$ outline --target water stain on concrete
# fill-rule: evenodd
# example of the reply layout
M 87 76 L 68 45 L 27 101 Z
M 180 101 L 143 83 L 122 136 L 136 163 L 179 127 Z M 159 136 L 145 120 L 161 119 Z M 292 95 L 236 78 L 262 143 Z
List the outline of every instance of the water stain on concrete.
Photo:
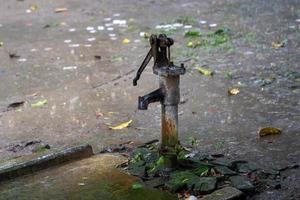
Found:
M 159 199 L 168 200 L 177 199 L 172 195 L 158 190 L 147 188 L 142 188 L 134 189 L 131 185 L 141 181 L 137 178 L 124 173 L 117 169 L 116 166 L 126 161 L 124 157 L 118 155 L 106 154 L 102 154 L 61 166 L 56 167 L 28 176 L 18 178 L 14 180 L 5 182 L 0 185 L 0 199 L 12 199 L 16 200 L 35 199 L 54 199 L 58 200 L 65 199 L 70 199 L 74 200 L 79 199 L 84 199 L 88 200 L 95 199 L 117 200 L 152 199 Z

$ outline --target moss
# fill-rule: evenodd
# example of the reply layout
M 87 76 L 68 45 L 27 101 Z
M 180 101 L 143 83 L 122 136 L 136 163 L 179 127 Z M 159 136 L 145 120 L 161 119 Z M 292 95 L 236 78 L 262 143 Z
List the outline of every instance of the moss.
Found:
M 178 171 L 176 172 L 175 172 L 170 175 L 170 179 L 166 185 L 171 191 L 176 192 L 186 188 L 199 180 L 199 177 L 192 173 L 193 172 L 187 171 Z

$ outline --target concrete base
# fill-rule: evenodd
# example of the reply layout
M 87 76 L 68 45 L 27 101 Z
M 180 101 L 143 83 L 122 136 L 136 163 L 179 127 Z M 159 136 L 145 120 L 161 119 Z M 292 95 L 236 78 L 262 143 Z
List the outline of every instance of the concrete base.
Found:
M 69 161 L 73 161 L 75 160 L 89 157 L 93 155 L 93 150 L 91 146 L 87 144 L 77 146 L 68 148 L 60 150 L 55 150 L 51 152 L 33 154 L 29 156 L 25 156 L 20 158 L 3 161 L 0 164 L 0 182 L 8 179 L 17 177 L 23 175 L 32 173 L 42 169 L 44 169 Z

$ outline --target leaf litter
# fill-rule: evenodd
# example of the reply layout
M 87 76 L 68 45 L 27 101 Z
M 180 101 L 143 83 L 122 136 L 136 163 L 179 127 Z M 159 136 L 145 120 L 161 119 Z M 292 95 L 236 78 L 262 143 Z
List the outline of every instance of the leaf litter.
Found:
M 205 68 L 205 66 L 201 67 L 196 67 L 195 69 L 202 74 L 206 76 L 213 76 L 214 72 L 212 70 Z
M 280 129 L 272 127 L 264 127 L 266 128 L 261 128 L 258 133 L 260 137 L 263 137 L 271 135 L 278 135 L 282 133 L 282 131 Z
M 238 88 L 232 88 L 228 90 L 228 94 L 231 95 L 236 95 L 240 93 L 240 89 Z
M 49 102 L 45 99 L 39 101 L 35 103 L 30 104 L 32 105 L 30 106 L 34 108 L 38 108 L 42 107 L 48 103 Z
M 115 130 L 120 130 L 128 127 L 133 121 L 134 120 L 129 120 L 129 121 L 121 123 L 121 124 L 114 126 L 109 126 L 110 129 Z

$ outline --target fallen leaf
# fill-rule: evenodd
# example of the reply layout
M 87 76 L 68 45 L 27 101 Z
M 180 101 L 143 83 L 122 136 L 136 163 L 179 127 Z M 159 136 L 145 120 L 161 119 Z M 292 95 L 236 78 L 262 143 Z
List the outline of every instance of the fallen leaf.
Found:
M 60 22 L 59 25 L 62 26 L 66 26 L 69 25 L 65 22 Z
M 287 40 L 284 40 L 280 41 L 276 41 L 272 42 L 271 46 L 272 44 L 272 48 L 277 49 L 278 49 L 285 46 L 287 42 Z
M 231 95 L 237 95 L 239 92 L 240 94 L 240 92 L 239 88 L 232 88 L 228 90 L 228 94 Z
M 19 102 L 15 102 L 8 105 L 8 110 L 17 108 L 24 105 L 25 102 L 23 101 L 17 101 Z
M 15 53 L 9 53 L 9 57 L 12 59 L 16 58 L 20 58 L 20 56 Z
M 100 60 L 101 60 L 102 56 L 101 58 L 101 55 L 95 55 L 94 58 Z
M 35 103 L 31 104 L 31 107 L 36 107 L 34 108 L 45 106 L 43 105 L 47 104 L 47 100 L 45 99 L 43 100 L 41 100 Z
M 86 184 L 84 183 L 78 183 L 79 186 L 84 186 Z
M 120 112 L 115 112 L 112 111 L 108 112 L 108 114 L 118 114 Z
M 272 47 L 276 49 L 280 48 L 284 46 L 284 43 L 280 42 L 272 42 Z
M 32 11 L 36 11 L 38 9 L 37 5 L 34 4 L 30 6 L 30 10 Z
M 44 29 L 52 27 L 56 27 L 60 25 L 59 23 L 53 22 L 54 23 L 50 23 L 43 26 L 43 30 Z
M 133 183 L 132 185 L 132 189 L 139 189 L 143 188 L 143 185 L 140 183 Z
M 55 13 L 59 13 L 68 11 L 68 9 L 66 8 L 56 8 L 55 11 Z
M 33 93 L 25 96 L 29 97 L 33 97 L 38 95 L 38 92 L 35 92 Z
M 203 67 L 196 67 L 197 70 L 202 74 L 206 76 L 212 76 L 213 75 L 213 71 L 205 68 Z
M 109 126 L 110 129 L 115 130 L 120 130 L 129 126 L 132 122 L 132 120 L 129 120 L 129 121 L 122 123 L 116 126 Z
M 122 41 L 123 44 L 127 44 L 130 43 L 130 40 L 126 38 Z
M 194 41 L 190 41 L 187 43 L 187 47 L 192 48 L 196 48 L 200 46 L 201 46 L 202 42 L 201 44 L 201 40 L 192 40 Z
M 187 43 L 187 47 L 191 47 L 189 48 L 193 47 L 193 41 L 192 43 L 191 41 Z
M 121 56 L 111 56 L 113 57 L 109 60 L 112 62 L 122 62 L 125 58 Z
M 264 127 L 266 128 L 261 128 L 259 131 L 259 136 L 262 137 L 270 135 L 277 135 L 282 133 L 282 131 L 280 129 L 272 127 Z

